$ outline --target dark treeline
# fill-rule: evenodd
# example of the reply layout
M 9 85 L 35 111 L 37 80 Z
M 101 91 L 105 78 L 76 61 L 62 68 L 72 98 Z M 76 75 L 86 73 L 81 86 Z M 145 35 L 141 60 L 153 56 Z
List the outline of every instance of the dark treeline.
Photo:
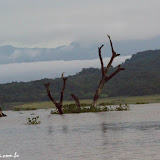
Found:
M 102 92 L 101 97 L 116 96 L 136 96 L 147 95 L 160 94 L 160 50 L 148 51 L 140 52 L 132 56 L 132 58 L 125 61 L 126 62 L 121 65 L 127 69 L 120 73 L 105 85 Z M 6 102 L 23 102 L 44 101 L 48 101 L 49 99 L 46 93 L 44 83 L 50 83 L 50 89 L 55 98 L 58 99 L 60 95 L 60 91 L 62 88 L 62 84 L 63 82 L 61 78 L 53 79 L 44 79 L 36 81 L 26 82 L 19 82 L 21 83 L 16 82 L 5 84 L 0 84 L 0 99 L 1 103 Z M 69 76 L 67 82 L 66 89 L 64 95 L 64 100 L 72 100 L 71 93 L 73 93 L 81 99 L 88 99 L 93 98 L 96 89 L 99 81 L 101 77 L 101 69 L 90 68 L 88 69 L 84 69 L 80 72 L 73 76 Z M 111 67 L 111 73 L 116 68 Z

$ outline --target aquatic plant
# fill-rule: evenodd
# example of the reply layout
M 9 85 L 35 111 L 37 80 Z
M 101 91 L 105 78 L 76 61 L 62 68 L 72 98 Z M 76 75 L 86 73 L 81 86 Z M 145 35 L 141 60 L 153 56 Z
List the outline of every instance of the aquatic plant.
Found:
M 64 114 L 71 113 L 81 113 L 82 111 L 82 107 L 79 108 L 75 105 L 77 104 L 67 104 L 63 106 L 63 112 Z M 58 110 L 54 110 L 54 112 L 52 109 L 50 113 L 53 114 L 58 114 L 59 113 Z
M 42 122 L 37 120 L 39 119 L 39 116 L 35 117 L 26 119 L 28 120 L 27 123 L 28 125 L 32 125 L 39 124 Z
M 115 109 L 113 109 L 110 105 L 109 111 L 115 111 Z
M 115 111 L 125 111 L 130 110 L 130 108 L 127 104 L 121 105 L 123 104 L 119 104 L 119 106 L 115 108 Z
M 66 104 L 68 105 L 64 105 L 63 108 L 63 112 L 64 114 L 75 113 L 79 113 L 94 112 L 99 112 L 114 111 L 125 111 L 130 110 L 130 108 L 127 104 L 121 105 L 123 104 L 118 104 L 120 105 L 115 107 L 117 108 L 115 108 L 111 106 L 107 107 L 107 106 L 102 107 L 102 106 L 97 107 L 93 107 L 89 106 L 83 107 L 78 108 L 76 105 L 77 104 Z M 51 110 L 50 114 L 51 113 L 52 114 L 56 114 L 60 113 L 56 110 Z

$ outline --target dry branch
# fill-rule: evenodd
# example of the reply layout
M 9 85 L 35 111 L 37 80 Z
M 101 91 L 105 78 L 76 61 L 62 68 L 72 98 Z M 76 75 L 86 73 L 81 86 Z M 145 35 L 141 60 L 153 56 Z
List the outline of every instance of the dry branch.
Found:
M 64 73 L 62 73 L 63 85 L 61 93 L 60 101 L 57 103 L 55 99 L 53 98 L 51 94 L 50 90 L 49 86 L 50 88 L 50 84 L 49 83 L 45 84 L 46 89 L 47 93 L 47 94 L 50 99 L 54 104 L 58 110 L 60 114 L 63 114 L 62 106 L 63 104 L 63 97 L 66 84 L 67 77 L 64 77 Z
M 80 103 L 79 98 L 77 97 L 73 94 L 71 94 L 72 97 L 75 101 L 78 108 L 82 107 L 80 105 Z

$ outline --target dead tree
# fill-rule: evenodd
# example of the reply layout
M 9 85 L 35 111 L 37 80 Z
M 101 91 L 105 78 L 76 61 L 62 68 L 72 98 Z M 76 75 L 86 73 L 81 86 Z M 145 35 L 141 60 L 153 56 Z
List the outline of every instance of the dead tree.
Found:
M 6 116 L 3 112 L 2 114 L 2 110 L 0 106 L 0 117 L 2 117 Z
M 73 94 L 71 94 L 72 97 L 75 101 L 78 108 L 80 109 L 81 107 L 79 100 L 80 99 Z
M 120 56 L 120 54 L 117 54 L 114 50 L 113 45 L 111 39 L 109 35 L 107 35 L 109 39 L 112 52 L 112 56 L 107 66 L 105 67 L 104 68 L 103 59 L 101 55 L 101 50 L 104 45 L 102 45 L 102 46 L 98 48 L 100 62 L 101 64 L 101 68 L 102 76 L 97 89 L 94 96 L 92 103 L 92 107 L 96 107 L 97 105 L 97 103 L 98 99 L 103 87 L 104 87 L 105 83 L 115 76 L 116 74 L 123 70 L 125 70 L 125 68 L 121 68 L 121 65 L 118 65 L 116 71 L 115 71 L 110 75 L 108 75 L 108 72 L 111 66 L 114 59 L 115 58 L 118 56 Z
M 57 108 L 59 113 L 62 114 L 63 114 L 62 106 L 63 104 L 63 97 L 66 84 L 67 77 L 64 77 L 64 73 L 62 73 L 63 85 L 63 89 L 62 87 L 60 101 L 57 103 L 56 101 L 52 96 L 50 92 L 50 88 L 49 90 L 50 84 L 49 83 L 45 84 L 46 89 L 47 93 L 48 96 L 53 103 L 56 107 Z

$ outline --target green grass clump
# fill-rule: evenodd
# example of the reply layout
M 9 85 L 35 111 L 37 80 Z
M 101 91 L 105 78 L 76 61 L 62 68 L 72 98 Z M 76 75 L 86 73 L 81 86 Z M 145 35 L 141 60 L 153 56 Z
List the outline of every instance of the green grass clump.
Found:
M 42 122 L 38 121 L 39 117 L 40 116 L 36 116 L 38 117 L 28 118 L 27 124 L 30 125 L 40 124 Z

